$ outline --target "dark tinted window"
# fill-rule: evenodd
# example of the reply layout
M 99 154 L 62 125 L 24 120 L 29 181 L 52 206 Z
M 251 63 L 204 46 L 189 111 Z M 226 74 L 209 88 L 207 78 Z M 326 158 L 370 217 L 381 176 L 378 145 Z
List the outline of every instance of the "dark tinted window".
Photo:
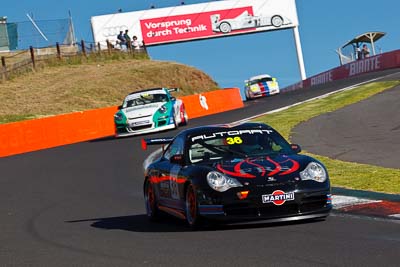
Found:
M 175 138 L 173 142 L 169 145 L 164 153 L 164 158 L 169 160 L 173 155 L 182 154 L 183 154 L 184 144 L 184 139 L 180 136 L 179 136 Z

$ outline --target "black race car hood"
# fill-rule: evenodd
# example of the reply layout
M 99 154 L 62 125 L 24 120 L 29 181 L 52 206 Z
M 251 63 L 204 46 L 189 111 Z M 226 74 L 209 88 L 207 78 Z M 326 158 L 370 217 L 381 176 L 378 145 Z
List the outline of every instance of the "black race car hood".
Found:
M 298 177 L 299 172 L 303 170 L 312 159 L 308 156 L 295 154 L 293 155 L 287 155 L 281 154 L 281 155 L 240 158 L 235 158 L 215 163 L 213 167 L 217 170 L 232 177 L 252 179 L 262 177 L 266 178 L 269 177 L 274 177 L 291 178 Z

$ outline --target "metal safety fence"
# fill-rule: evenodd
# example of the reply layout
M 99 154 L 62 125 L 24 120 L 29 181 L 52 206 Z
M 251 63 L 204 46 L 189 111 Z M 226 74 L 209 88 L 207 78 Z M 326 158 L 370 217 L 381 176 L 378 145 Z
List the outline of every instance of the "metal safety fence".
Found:
M 50 20 L 35 20 L 27 14 L 29 21 L 17 22 L 7 22 L 5 18 L 0 19 L 0 51 L 28 50 L 30 46 L 39 47 L 44 47 L 58 43 L 66 45 L 72 45 L 75 41 L 74 30 L 71 18 Z

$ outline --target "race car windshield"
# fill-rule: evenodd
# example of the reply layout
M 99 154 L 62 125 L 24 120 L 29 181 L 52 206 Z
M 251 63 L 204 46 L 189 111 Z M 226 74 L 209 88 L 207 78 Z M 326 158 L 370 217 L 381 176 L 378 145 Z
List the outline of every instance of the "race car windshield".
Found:
M 169 101 L 168 100 L 168 96 L 165 94 L 155 94 L 143 93 L 145 94 L 141 94 L 132 99 L 127 100 L 124 104 L 124 107 L 132 107 L 144 105 L 152 103 L 165 102 Z
M 268 82 L 273 81 L 273 79 L 269 77 L 266 77 L 264 78 L 250 81 L 250 85 L 256 84 L 262 82 Z
M 248 129 L 249 133 L 234 135 L 226 135 L 222 132 L 197 136 L 192 138 L 192 142 L 189 148 L 189 158 L 192 163 L 203 161 L 216 160 L 224 158 L 242 158 L 258 156 L 262 156 L 276 154 L 292 154 L 294 153 L 287 141 L 278 134 L 272 131 L 268 132 L 252 133 Z

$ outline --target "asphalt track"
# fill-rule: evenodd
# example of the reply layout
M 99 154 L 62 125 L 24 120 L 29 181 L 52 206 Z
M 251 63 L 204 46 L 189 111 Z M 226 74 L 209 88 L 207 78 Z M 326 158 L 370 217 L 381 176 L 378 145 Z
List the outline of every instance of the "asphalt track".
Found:
M 142 162 L 152 151 L 141 152 L 139 136 L 120 139 L 108 138 L 14 156 L 0 159 L 0 242 L 0 266 L 7 266 L 377 266 L 398 266 L 398 256 L 400 249 L 400 225 L 397 221 L 334 213 L 324 221 L 291 223 L 217 227 L 192 232 L 179 220 L 168 217 L 164 223 L 149 223 L 146 218 L 142 193 Z M 215 123 L 231 122 L 284 106 L 340 88 L 394 72 L 394 70 L 355 78 L 333 84 L 296 91 L 247 103 L 245 108 L 193 120 L 186 127 Z M 150 136 L 173 136 L 177 131 L 172 131 Z
M 400 101 L 400 86 L 399 86 L 353 105 L 348 106 L 334 112 L 324 114 L 299 125 L 293 129 L 292 141 L 301 144 L 304 149 L 313 153 L 330 157 L 331 158 L 392 168 L 400 169 Z M 399 74 L 387 78 L 400 80 Z

